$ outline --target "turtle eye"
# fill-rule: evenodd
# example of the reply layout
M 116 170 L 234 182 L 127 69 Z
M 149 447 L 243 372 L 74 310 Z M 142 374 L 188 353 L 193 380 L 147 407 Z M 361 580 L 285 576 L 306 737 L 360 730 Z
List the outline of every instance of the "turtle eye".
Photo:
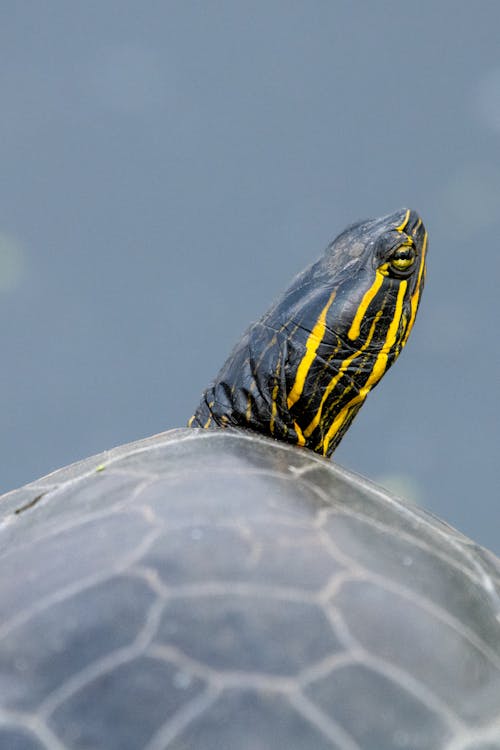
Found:
M 415 262 L 416 254 L 414 247 L 411 245 L 402 245 L 395 250 L 389 261 L 391 268 L 396 271 L 400 272 L 404 272 L 410 269 Z

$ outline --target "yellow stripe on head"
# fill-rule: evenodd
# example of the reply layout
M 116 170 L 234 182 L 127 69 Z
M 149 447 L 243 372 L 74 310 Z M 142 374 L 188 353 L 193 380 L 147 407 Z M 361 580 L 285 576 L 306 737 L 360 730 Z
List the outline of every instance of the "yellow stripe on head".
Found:
M 312 421 L 304 431 L 304 435 L 306 438 L 310 436 L 321 420 L 323 407 L 328 397 L 340 380 L 353 360 L 365 351 L 370 344 L 374 334 L 376 325 L 382 314 L 382 310 L 379 310 L 376 315 L 373 321 L 367 338 L 364 344 L 356 351 L 342 362 L 342 364 L 337 373 L 328 384 L 324 392 L 318 409 Z
M 247 399 L 246 414 L 245 414 L 247 422 L 251 421 L 252 413 L 252 405 L 251 394 L 249 393 L 247 397 Z
M 302 431 L 300 427 L 296 421 L 294 423 L 294 428 L 297 434 L 297 443 L 299 446 L 303 446 L 306 444 L 306 440 Z
M 400 282 L 394 313 L 391 323 L 388 330 L 384 346 L 378 355 L 373 368 L 368 379 L 357 395 L 341 410 L 329 429 L 323 441 L 323 455 L 327 454 L 329 445 L 335 435 L 342 427 L 353 408 L 364 401 L 368 393 L 379 381 L 385 372 L 387 368 L 388 355 L 396 340 L 398 330 L 401 317 L 404 298 L 408 282 L 405 280 Z M 373 322 L 371 334 L 373 336 L 374 325 L 376 321 Z
M 408 223 L 410 216 L 411 212 L 410 209 L 407 209 L 404 220 L 403 221 L 400 225 L 395 228 L 398 232 L 402 233 L 406 227 Z
M 288 396 L 287 403 L 289 410 L 298 401 L 302 393 L 308 373 L 316 355 L 317 350 L 324 336 L 326 327 L 326 315 L 335 297 L 336 289 L 331 294 L 306 341 L 306 351 L 299 364 L 297 370 L 294 384 Z
M 354 340 L 358 338 L 360 334 L 360 327 L 370 304 L 378 292 L 384 280 L 384 275 L 381 273 L 376 273 L 376 277 L 374 282 L 364 295 L 354 317 L 347 336 L 352 340 Z
M 413 293 L 411 297 L 411 308 L 409 323 L 401 346 L 404 347 L 412 329 L 415 319 L 419 303 L 421 288 L 422 277 L 424 273 L 426 258 L 426 253 L 428 237 L 428 233 L 425 232 L 422 244 L 422 249 L 420 265 L 417 282 Z

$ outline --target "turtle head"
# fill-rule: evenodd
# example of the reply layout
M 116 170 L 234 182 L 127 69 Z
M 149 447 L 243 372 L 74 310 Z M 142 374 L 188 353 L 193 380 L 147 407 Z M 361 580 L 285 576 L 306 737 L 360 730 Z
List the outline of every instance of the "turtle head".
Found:
M 346 349 L 364 347 L 363 351 L 374 352 L 384 350 L 389 354 L 398 353 L 405 344 L 414 322 L 425 278 L 425 263 L 427 236 L 421 219 L 416 212 L 408 209 L 402 209 L 394 213 L 377 219 L 356 223 L 344 231 L 328 248 L 324 256 L 317 264 L 315 272 L 319 281 L 332 291 L 332 300 L 327 312 L 326 323 L 336 335 L 344 340 Z M 313 309 L 319 300 L 311 300 Z
M 250 428 L 283 440 L 305 446 L 324 455 L 331 455 L 370 391 L 394 362 L 405 345 L 414 323 L 425 278 L 427 235 L 421 219 L 415 211 L 403 209 L 390 215 L 352 225 L 334 240 L 320 259 L 300 274 L 273 307 L 245 333 L 213 383 L 205 392 L 201 404 L 189 424 L 206 427 L 229 424 Z

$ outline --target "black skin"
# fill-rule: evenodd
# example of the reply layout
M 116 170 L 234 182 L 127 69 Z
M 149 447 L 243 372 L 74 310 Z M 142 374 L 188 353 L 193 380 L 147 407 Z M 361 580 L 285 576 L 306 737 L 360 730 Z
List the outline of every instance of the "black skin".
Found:
M 402 209 L 388 216 L 351 225 L 330 244 L 321 258 L 298 275 L 289 288 L 261 319 L 250 326 L 236 346 L 211 385 L 207 388 L 189 425 L 193 427 L 223 427 L 234 426 L 251 429 L 284 441 L 305 446 L 328 457 L 341 440 L 369 391 L 394 362 L 405 343 L 414 320 L 425 278 L 426 231 L 417 212 Z M 301 393 L 290 402 L 299 367 L 305 356 L 308 365 L 302 364 Z M 352 325 L 361 304 L 363 313 L 358 314 L 359 329 L 354 336 Z M 319 336 L 310 337 L 313 328 L 317 334 L 322 312 L 324 324 Z M 307 352 L 312 343 L 315 347 L 313 354 Z

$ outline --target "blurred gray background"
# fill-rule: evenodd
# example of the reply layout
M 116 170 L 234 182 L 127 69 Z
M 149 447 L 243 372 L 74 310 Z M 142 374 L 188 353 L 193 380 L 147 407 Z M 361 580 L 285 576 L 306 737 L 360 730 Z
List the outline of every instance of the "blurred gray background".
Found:
M 422 213 L 430 234 L 428 281 L 416 326 L 402 358 L 368 400 L 334 459 L 411 497 L 480 542 L 500 552 L 499 432 L 500 120 L 500 4 L 496 2 L 361 2 L 325 0 L 206 1 L 52 0 L 0 0 L 0 490 L 5 491 L 80 457 L 185 423 L 209 381 L 246 325 L 261 314 L 297 271 L 317 257 L 329 241 L 350 222 L 411 205 Z

